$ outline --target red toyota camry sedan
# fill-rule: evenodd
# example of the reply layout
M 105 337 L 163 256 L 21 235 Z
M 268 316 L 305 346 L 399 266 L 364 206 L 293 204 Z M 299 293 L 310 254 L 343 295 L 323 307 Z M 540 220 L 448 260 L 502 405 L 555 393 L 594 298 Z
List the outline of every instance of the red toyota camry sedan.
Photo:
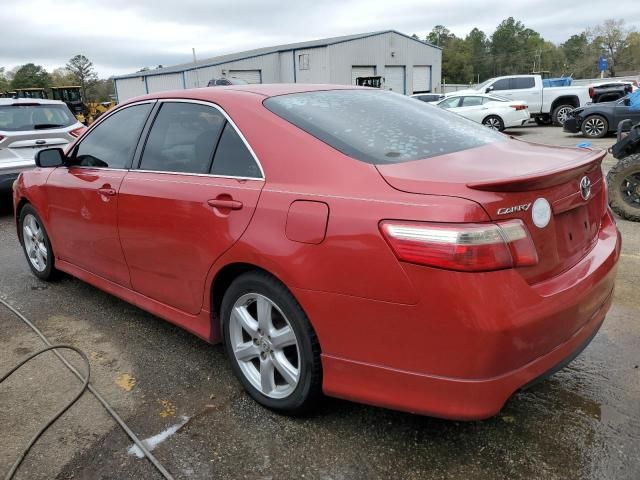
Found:
M 21 174 L 13 190 L 17 231 L 32 272 L 45 281 L 61 270 L 169 321 L 212 343 L 224 342 L 233 370 L 250 395 L 264 406 L 293 414 L 310 408 L 323 394 L 375 405 L 453 419 L 482 419 L 496 414 L 512 394 L 564 366 L 586 347 L 599 329 L 611 302 L 621 238 L 609 210 L 600 165 L 605 152 L 537 145 L 515 140 L 455 115 L 395 93 L 365 88 L 299 85 L 247 85 L 159 93 L 131 100 L 104 116 L 64 151 L 55 148 L 39 152 L 36 169 Z

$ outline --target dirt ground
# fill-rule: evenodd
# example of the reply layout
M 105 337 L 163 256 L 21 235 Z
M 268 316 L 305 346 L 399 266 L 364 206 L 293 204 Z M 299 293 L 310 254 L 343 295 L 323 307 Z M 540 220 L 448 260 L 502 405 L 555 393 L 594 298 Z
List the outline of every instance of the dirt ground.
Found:
M 18 243 L 10 210 L 5 207 L 0 215 L 0 295 L 34 321 L 54 343 L 71 343 L 86 352 L 92 363 L 92 381 L 142 439 L 153 436 L 189 418 L 186 424 L 153 451 L 162 463 L 179 479 L 410 479 L 640 479 L 640 224 L 618 220 L 624 240 L 614 304 L 604 325 L 592 344 L 567 368 L 526 392 L 516 394 L 497 417 L 481 422 L 454 422 L 401 413 L 327 398 L 318 412 L 306 418 L 284 418 L 260 407 L 246 395 L 232 375 L 221 346 L 211 346 L 180 329 L 67 275 L 55 283 L 45 284 L 31 275 Z M 160 479 L 148 461 L 126 453 L 132 443 L 92 396 L 87 394 L 40 439 L 17 474 L 18 479 Z M 0 473 L 4 474 L 29 437 L 80 385 L 50 352 L 29 364 L 0 386 Z M 43 346 L 38 337 L 0 305 L 0 374 L 27 354 Z M 528 126 L 510 131 L 513 136 L 524 140 L 559 145 L 575 145 L 585 140 L 554 127 Z M 615 140 L 611 137 L 593 142 L 594 146 L 609 147 Z M 614 162 L 607 158 L 605 170 Z

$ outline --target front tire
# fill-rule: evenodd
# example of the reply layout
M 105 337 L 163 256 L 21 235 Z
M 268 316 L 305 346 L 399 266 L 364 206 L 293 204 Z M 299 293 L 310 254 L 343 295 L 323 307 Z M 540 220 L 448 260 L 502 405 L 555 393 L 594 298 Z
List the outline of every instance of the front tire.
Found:
M 52 279 L 56 276 L 57 272 L 55 268 L 55 259 L 49 238 L 42 221 L 36 211 L 31 205 L 27 204 L 21 209 L 19 217 L 19 224 L 20 240 L 31 271 L 37 277 L 42 280 L 48 281 Z
M 554 125 L 558 126 L 562 126 L 568 117 L 569 112 L 576 108 L 570 104 L 563 104 L 565 105 L 560 105 L 555 108 L 552 113 L 552 121 Z
M 298 414 L 310 410 L 321 396 L 322 375 L 319 344 L 315 333 L 306 315 L 289 290 L 279 281 L 267 273 L 255 271 L 243 274 L 233 281 L 223 297 L 221 308 L 222 327 L 225 346 L 233 372 L 254 400 L 266 407 L 286 414 Z
M 615 165 L 610 170 L 607 175 L 607 183 L 609 194 L 609 204 L 612 210 L 621 217 L 631 221 L 640 222 L 640 154 L 633 154 L 622 159 Z
M 503 120 L 499 116 L 491 115 L 487 117 L 482 121 L 483 125 L 493 130 L 496 130 L 501 132 L 505 129 Z
M 606 118 L 600 115 L 590 115 L 583 120 L 581 127 L 581 131 L 584 136 L 588 138 L 603 138 L 608 132 L 608 123 Z

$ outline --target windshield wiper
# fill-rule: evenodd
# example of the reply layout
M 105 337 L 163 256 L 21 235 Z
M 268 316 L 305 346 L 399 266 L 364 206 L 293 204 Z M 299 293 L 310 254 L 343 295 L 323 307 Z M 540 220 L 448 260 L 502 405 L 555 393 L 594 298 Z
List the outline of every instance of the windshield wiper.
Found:
M 33 126 L 33 129 L 37 130 L 41 129 L 45 129 L 58 128 L 62 127 L 65 125 L 57 124 L 48 124 L 45 123 L 41 124 L 37 124 Z

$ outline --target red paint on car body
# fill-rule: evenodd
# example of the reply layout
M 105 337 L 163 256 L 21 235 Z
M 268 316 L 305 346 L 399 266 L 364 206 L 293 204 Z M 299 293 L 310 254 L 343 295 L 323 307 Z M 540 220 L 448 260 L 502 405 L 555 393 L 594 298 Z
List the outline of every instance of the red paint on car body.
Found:
M 265 98 L 309 91 L 344 90 L 335 86 L 283 85 L 245 86 L 164 92 L 132 100 L 183 99 L 218 105 L 234 121 L 261 163 L 265 179 L 245 179 L 138 171 L 136 167 L 120 170 L 58 168 L 54 170 L 38 169 L 21 174 L 14 192 L 15 206 L 30 202 L 40 214 L 50 236 L 58 268 L 184 328 L 211 342 L 221 341 L 212 290 L 219 272 L 233 264 L 251 265 L 273 274 L 291 290 L 317 332 L 322 352 L 324 390 L 327 394 L 365 403 L 448 418 L 477 419 L 494 415 L 514 392 L 562 362 L 598 331 L 611 302 L 621 238 L 606 203 L 600 167 L 604 152 L 534 145 L 511 139 L 453 153 L 388 165 L 375 165 L 353 159 L 263 107 Z M 400 260 L 380 230 L 381 221 L 433 224 L 497 224 L 511 220 L 522 221 L 536 248 L 536 265 L 477 272 L 457 271 Z M 553 209 L 548 227 L 534 226 L 529 209 L 498 216 L 498 209 L 527 204 L 546 197 Z M 589 201 L 579 199 L 579 181 L 586 174 L 593 188 Z M 76 141 L 80 141 L 123 105 L 103 117 Z

